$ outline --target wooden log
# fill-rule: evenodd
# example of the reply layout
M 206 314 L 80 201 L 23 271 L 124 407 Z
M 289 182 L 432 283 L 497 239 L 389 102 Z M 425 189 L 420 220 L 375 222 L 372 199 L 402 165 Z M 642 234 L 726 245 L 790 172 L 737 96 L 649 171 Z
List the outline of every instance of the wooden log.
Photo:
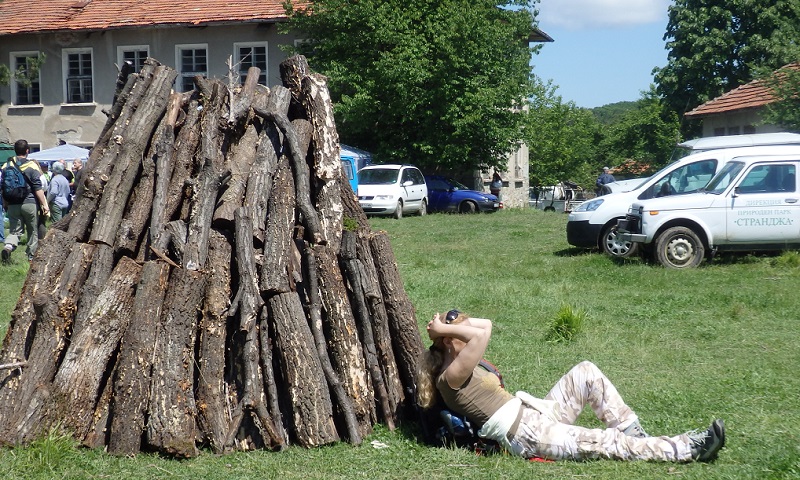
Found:
M 153 79 L 153 73 L 158 63 L 153 60 L 148 59 L 140 75 L 131 75 L 137 79 L 132 86 L 128 97 L 119 97 L 117 103 L 124 102 L 120 107 L 120 112 L 117 120 L 92 150 L 80 182 L 76 187 L 75 201 L 69 213 L 69 219 L 67 232 L 74 238 L 84 242 L 88 237 L 90 228 L 93 222 L 105 185 L 108 180 L 125 140 L 134 127 L 130 123 L 131 117 L 138 109 Z
M 157 238 L 163 231 L 163 225 L 174 219 L 185 199 L 190 198 L 185 193 L 187 189 L 186 184 L 192 171 L 194 158 L 200 142 L 201 134 L 199 126 L 200 118 L 200 113 L 203 109 L 198 100 L 192 99 L 188 106 L 186 119 L 176 138 L 176 147 L 171 175 L 168 187 L 164 195 L 164 207 L 160 212 L 156 207 L 161 203 L 154 203 L 153 215 L 151 219 L 151 243 L 155 245 L 160 243 Z M 156 194 L 158 197 L 161 190 L 157 190 Z
M 198 87 L 207 89 L 207 101 L 204 106 L 200 121 L 201 137 L 199 156 L 200 174 L 193 187 L 187 239 L 182 265 L 188 270 L 198 270 L 204 268 L 207 257 L 210 228 L 218 192 L 227 175 L 223 174 L 223 162 L 222 145 L 225 140 L 221 134 L 219 122 L 222 115 L 222 86 L 217 82 L 210 82 L 201 78 L 195 78 Z
M 232 125 L 246 122 L 247 118 L 250 114 L 250 108 L 256 95 L 256 90 L 258 86 L 258 80 L 262 70 L 255 66 L 249 68 L 240 93 L 237 97 L 233 95 L 233 89 L 229 87 L 230 97 L 230 109 L 228 117 L 228 124 Z
M 166 295 L 157 331 L 158 342 L 154 351 L 151 387 L 148 410 L 150 415 L 147 427 L 147 444 L 166 454 L 181 458 L 197 456 L 195 441 L 197 434 L 195 426 L 196 408 L 193 392 L 194 388 L 195 345 L 198 316 L 206 286 L 207 276 L 204 272 L 180 269 L 172 270 L 169 280 L 170 288 Z
M 262 293 L 285 293 L 290 291 L 289 279 L 290 275 L 290 262 L 295 215 L 294 183 L 289 164 L 285 158 L 279 164 L 273 183 L 272 192 L 268 204 L 268 215 L 263 260 L 259 280 L 259 286 Z
M 356 253 L 361 266 L 362 285 L 372 324 L 378 358 L 384 376 L 391 409 L 397 415 L 397 408 L 403 401 L 405 393 L 398 365 L 400 359 L 395 353 L 392 338 L 392 331 L 390 327 L 380 280 L 370 245 L 371 229 L 360 229 L 356 231 L 357 243 Z
M 3 409 L 6 414 L 0 417 L 0 438 L 4 438 L 13 444 L 21 443 L 24 439 L 34 437 L 39 423 L 28 420 L 39 415 L 38 409 L 46 402 L 50 392 L 50 385 L 57 371 L 69 340 L 80 291 L 88 273 L 94 246 L 76 242 L 64 257 L 66 261 L 62 270 L 55 279 L 55 285 L 51 293 L 38 293 L 33 300 L 37 315 L 33 337 L 27 357 L 30 366 L 22 371 L 14 394 L 16 398 L 25 398 L 26 402 L 14 402 Z M 58 236 L 68 237 L 67 233 L 61 232 Z M 13 432 L 7 432 L 5 428 L 13 427 Z
M 260 244 L 264 243 L 268 203 L 278 164 L 277 152 L 280 147 L 280 135 L 278 131 L 272 124 L 268 124 L 259 136 L 254 163 L 247 181 L 244 202 L 252 211 L 254 236 Z M 278 142 L 273 142 L 274 137 Z
M 385 231 L 373 233 L 370 239 L 370 245 L 383 296 L 390 327 L 394 349 L 405 393 L 414 394 L 416 387 L 416 375 L 418 359 L 423 350 L 423 345 L 419 331 L 414 309 L 403 287 L 389 238 Z
M 178 264 L 182 264 L 183 262 L 185 247 L 188 240 L 188 225 L 182 220 L 178 219 L 167 223 L 163 230 L 169 236 L 160 236 L 158 242 L 167 241 L 171 251 Z M 160 251 L 166 250 L 165 246 L 159 244 L 154 247 Z
M 206 441 L 215 453 L 223 453 L 230 424 L 227 396 L 228 385 L 225 379 L 226 358 L 230 356 L 226 348 L 227 322 L 231 296 L 231 270 L 232 240 L 220 231 L 212 230 L 209 238 L 208 277 L 199 329 L 198 366 L 199 371 L 196 398 L 198 418 L 198 425 Z
M 350 442 L 356 444 L 372 431 L 372 421 L 375 416 L 374 407 L 374 395 L 369 381 L 361 343 L 342 277 L 336 257 L 327 245 L 311 248 L 306 246 L 303 258 L 307 265 L 304 277 L 307 281 L 310 302 L 309 311 L 314 312 L 314 306 L 322 307 L 325 315 L 311 316 L 312 332 L 316 334 L 319 329 L 318 350 L 324 367 L 328 361 L 335 372 L 335 378 L 329 378 L 329 383 L 337 395 L 338 404 L 348 422 Z M 340 393 L 337 389 L 335 383 L 341 383 Z M 358 436 L 352 431 L 358 428 Z M 325 343 L 319 345 L 325 339 Z
M 318 215 L 312 204 L 310 194 L 310 178 L 309 169 L 305 159 L 307 149 L 302 149 L 295 128 L 286 116 L 274 111 L 260 109 L 254 106 L 255 113 L 269 121 L 274 122 L 284 135 L 285 139 L 284 145 L 289 149 L 290 157 L 295 179 L 296 199 L 297 207 L 301 211 L 303 223 L 309 234 L 312 241 L 316 243 L 325 243 Z
M 283 378 L 281 395 L 283 408 L 292 414 L 288 418 L 292 428 L 293 436 L 301 446 L 312 447 L 331 443 L 339 440 L 333 419 L 333 411 L 328 387 L 317 355 L 313 337 L 305 317 L 300 299 L 294 291 L 271 296 L 268 300 L 270 310 L 269 317 L 274 335 L 275 347 Z
M 229 227 L 233 225 L 235 212 L 242 204 L 248 181 L 256 155 L 256 149 L 258 142 L 258 134 L 254 125 L 250 124 L 245 127 L 244 134 L 240 137 L 235 145 L 231 146 L 226 164 L 231 173 L 231 177 L 227 183 L 225 189 L 221 194 L 213 214 L 213 222 L 221 227 Z
M 269 414 L 273 421 L 277 435 L 282 441 L 277 448 L 280 450 L 284 449 L 289 443 L 288 435 L 284 427 L 284 418 L 280 407 L 279 396 L 273 359 L 273 341 L 269 334 L 270 330 L 269 323 L 269 309 L 266 304 L 261 311 L 259 322 L 259 339 L 261 370 L 264 384 L 264 390 L 266 397 L 266 402 Z
M 88 432 L 98 397 L 113 365 L 108 365 L 128 324 L 132 311 L 135 287 L 139 280 L 141 268 L 134 260 L 123 257 L 117 265 L 97 299 L 85 322 L 84 328 L 74 331 L 60 367 L 53 380 L 50 408 L 42 415 L 44 425 L 55 425 L 60 422 L 67 428 L 75 433 L 77 438 L 83 438 Z
M 89 274 L 82 288 L 78 297 L 77 307 L 75 318 L 74 334 L 84 328 L 85 322 L 91 312 L 95 302 L 108 280 L 115 266 L 113 250 L 113 247 L 105 244 L 97 244 L 91 260 L 92 260 L 89 270 Z
M 149 261 L 142 266 L 141 278 L 135 295 L 130 323 L 121 340 L 116 372 L 113 383 L 113 395 L 112 414 L 108 445 L 108 452 L 115 455 L 130 455 L 139 453 L 144 432 L 151 378 L 151 370 L 156 342 L 156 332 L 157 320 L 160 316 L 170 271 L 169 265 L 159 261 Z
M 366 279 L 363 273 L 364 268 L 357 254 L 357 235 L 351 231 L 343 231 L 340 252 L 340 261 L 343 267 L 343 273 L 347 280 L 348 291 L 358 329 L 362 342 L 365 362 L 369 373 L 376 401 L 380 408 L 380 413 L 390 430 L 394 430 L 396 404 L 389 395 L 384 375 L 379 361 L 373 328 L 365 294 L 365 285 Z M 388 356 L 393 359 L 393 353 Z
M 155 70 L 153 79 L 140 106 L 131 117 L 128 133 L 120 151 L 115 160 L 114 168 L 104 189 L 104 194 L 100 200 L 90 236 L 90 241 L 114 245 L 114 237 L 122 220 L 122 215 L 135 180 L 149 138 L 166 110 L 172 85 L 177 75 L 176 70 L 160 65 Z
M 178 95 L 170 95 L 166 112 L 156 130 L 147 155 L 142 160 L 141 173 L 132 194 L 129 198 L 125 213 L 117 233 L 114 245 L 116 254 L 122 253 L 137 257 L 140 262 L 144 260 L 146 242 L 143 242 L 143 235 L 150 219 L 153 206 L 156 177 L 156 165 L 160 163 L 171 163 L 174 154 L 175 128 L 175 122 L 182 104 L 182 97 Z
M 31 300 L 39 293 L 52 292 L 67 260 L 64 250 L 71 242 L 69 235 L 59 230 L 52 230 L 39 244 L 35 258 L 31 265 L 17 302 L 11 314 L 11 319 L 0 352 L 0 363 L 6 364 L 27 360 L 32 328 L 35 324 L 36 316 Z M 16 392 L 19 387 L 19 376 L 25 371 L 20 369 L 0 370 L 0 412 L 9 412 L 15 403 Z M 6 415 L 0 415 L 0 436 L 5 429 L 5 426 L 10 417 Z

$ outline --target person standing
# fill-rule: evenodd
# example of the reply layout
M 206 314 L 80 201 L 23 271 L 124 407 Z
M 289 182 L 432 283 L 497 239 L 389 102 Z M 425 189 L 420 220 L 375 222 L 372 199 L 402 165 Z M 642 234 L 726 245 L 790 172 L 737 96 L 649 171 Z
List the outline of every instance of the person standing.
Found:
M 615 178 L 610 172 L 609 167 L 605 166 L 603 169 L 603 173 L 599 175 L 596 181 L 596 193 L 598 197 L 608 192 L 604 188 L 605 185 L 610 183 L 615 182 Z
M 50 208 L 52 221 L 56 222 L 62 218 L 69 210 L 69 205 L 70 187 L 69 182 L 64 175 L 65 168 L 63 164 L 55 162 L 52 167 L 53 176 L 50 182 L 47 197 L 48 203 Z
M 501 190 L 503 186 L 503 182 L 498 172 L 495 171 L 492 180 L 490 184 L 490 193 L 496 196 L 499 200 L 500 196 Z
M 27 185 L 26 195 L 20 200 L 6 198 L 5 191 L 3 199 L 9 220 L 9 233 L 2 251 L 2 263 L 10 263 L 11 253 L 18 247 L 20 238 L 24 232 L 28 237 L 26 251 L 28 260 L 32 259 L 38 245 L 38 229 L 39 209 L 41 208 L 43 216 L 48 217 L 50 213 L 48 205 L 42 189 L 41 173 L 36 162 L 28 159 L 29 148 L 27 140 L 20 139 L 14 143 L 16 156 L 8 160 L 3 169 L 3 176 L 9 173 L 9 169 L 15 169 L 21 172 Z

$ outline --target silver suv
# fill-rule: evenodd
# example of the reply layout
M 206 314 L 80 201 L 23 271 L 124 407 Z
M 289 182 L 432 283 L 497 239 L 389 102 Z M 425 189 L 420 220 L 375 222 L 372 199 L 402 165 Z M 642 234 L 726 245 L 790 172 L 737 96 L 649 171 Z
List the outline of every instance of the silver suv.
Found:
M 618 231 L 623 240 L 650 247 L 659 263 L 670 268 L 685 268 L 698 266 L 710 251 L 762 251 L 800 248 L 800 191 L 797 174 L 800 169 L 800 153 L 792 155 L 739 157 L 727 162 L 700 193 L 640 201 L 632 204 L 626 218 L 618 222 Z

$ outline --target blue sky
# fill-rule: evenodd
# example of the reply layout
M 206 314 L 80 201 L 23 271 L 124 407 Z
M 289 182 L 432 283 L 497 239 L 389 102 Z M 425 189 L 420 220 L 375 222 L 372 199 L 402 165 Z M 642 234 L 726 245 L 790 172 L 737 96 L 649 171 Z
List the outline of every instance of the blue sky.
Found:
M 640 91 L 647 91 L 653 80 L 652 68 L 666 66 L 667 54 L 663 37 L 667 23 L 667 10 L 672 0 L 542 0 L 539 4 L 539 28 L 552 37 L 555 42 L 545 43 L 539 54 L 532 57 L 533 72 L 544 81 L 552 80 L 564 102 L 573 101 L 577 106 L 590 108 L 621 101 L 634 101 L 640 98 Z

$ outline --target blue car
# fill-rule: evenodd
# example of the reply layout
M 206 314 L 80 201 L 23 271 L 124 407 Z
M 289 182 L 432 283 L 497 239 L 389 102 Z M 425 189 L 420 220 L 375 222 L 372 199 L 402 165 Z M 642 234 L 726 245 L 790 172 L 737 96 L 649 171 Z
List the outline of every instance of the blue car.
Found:
M 498 198 L 494 195 L 473 190 L 454 180 L 440 175 L 432 175 L 424 177 L 428 186 L 429 200 L 428 210 L 433 211 L 466 213 L 489 212 L 494 212 L 503 207 Z

